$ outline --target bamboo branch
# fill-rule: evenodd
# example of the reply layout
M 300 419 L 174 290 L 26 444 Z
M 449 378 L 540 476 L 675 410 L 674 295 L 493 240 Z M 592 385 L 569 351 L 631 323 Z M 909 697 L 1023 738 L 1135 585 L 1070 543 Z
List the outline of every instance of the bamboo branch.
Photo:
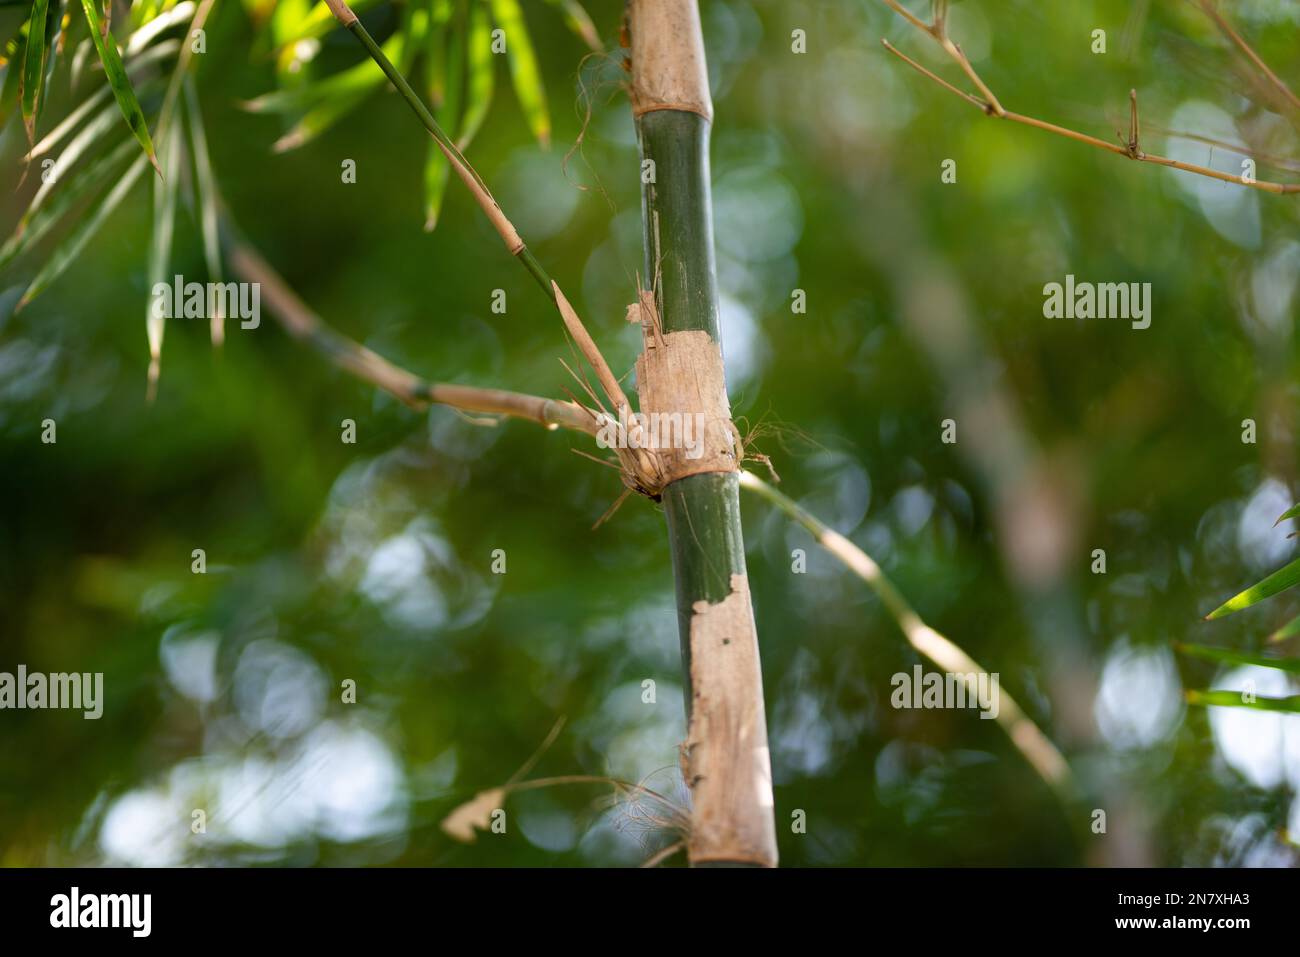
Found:
M 646 449 L 644 431 L 607 361 L 555 281 L 546 272 L 491 194 L 485 182 L 438 123 L 424 103 L 384 53 L 344 0 L 325 0 L 338 21 L 356 37 L 433 138 L 497 232 L 513 257 L 520 262 L 551 299 L 582 354 L 594 371 L 613 409 L 608 422 L 620 436 L 615 451 L 624 468 L 628 485 L 652 495 L 662 482 L 657 457 Z
M 432 402 L 469 412 L 500 415 L 529 420 L 551 429 L 562 427 L 592 435 L 598 430 L 593 412 L 578 404 L 502 390 L 426 381 L 329 327 L 305 305 L 279 274 L 248 244 L 226 234 L 226 254 L 233 272 L 248 282 L 257 283 L 274 316 L 290 335 L 311 345 L 346 372 L 391 394 L 412 408 L 422 408 Z
M 740 476 L 741 487 L 757 494 L 809 531 L 817 542 L 871 587 L 914 649 L 946 672 L 966 676 L 969 683 L 975 674 L 986 671 L 955 643 L 925 624 L 872 558 L 846 538 L 831 529 L 788 497 L 750 472 L 743 471 Z M 1070 768 L 1056 747 L 1005 691 L 999 688 L 1000 704 L 996 719 L 1016 747 L 1044 781 L 1064 799 L 1072 798 L 1073 786 Z
M 938 25 L 927 24 L 901 6 L 897 0 L 882 1 L 918 29 L 929 36 L 957 62 L 983 95 L 983 99 L 961 90 L 905 55 L 882 37 L 882 44 L 886 49 L 923 75 L 980 109 L 987 115 L 1039 129 L 1120 155 L 1139 162 L 1146 162 L 1277 194 L 1300 194 L 1300 184 L 1272 182 L 1219 171 L 1211 168 L 1141 151 L 1136 142 L 1137 117 L 1136 92 L 1131 92 L 1131 142 L 1120 145 L 1045 121 L 1005 110 L 992 92 L 982 81 L 958 46 L 950 40 Z
M 560 291 L 558 284 L 551 278 L 528 248 L 507 216 L 492 196 L 486 184 L 451 139 L 442 129 L 424 103 L 378 45 L 344 0 L 326 0 L 329 8 L 339 22 L 353 33 L 425 127 L 500 236 L 512 256 L 519 260 L 552 300 L 575 338 L 585 358 L 591 365 L 616 410 L 630 411 L 630 406 L 607 362 Z
M 1300 110 L 1300 100 L 1284 81 L 1274 73 L 1254 50 L 1232 26 L 1211 0 L 1198 0 L 1198 5 L 1206 15 L 1212 19 L 1218 28 L 1256 67 L 1267 79 L 1274 88 L 1286 99 L 1293 108 Z

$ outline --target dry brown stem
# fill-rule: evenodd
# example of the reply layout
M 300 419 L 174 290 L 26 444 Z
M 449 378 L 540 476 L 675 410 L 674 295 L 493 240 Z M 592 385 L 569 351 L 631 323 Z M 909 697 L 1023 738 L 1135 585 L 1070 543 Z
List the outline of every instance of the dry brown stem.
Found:
M 1261 180 L 1243 175 L 1237 175 L 1143 151 L 1138 140 L 1138 121 L 1136 91 L 1130 93 L 1131 116 L 1129 141 L 1117 144 L 1042 120 L 1006 110 L 974 69 L 958 45 L 948 38 L 943 19 L 928 24 L 907 10 L 896 0 L 882 1 L 920 31 L 931 37 L 962 69 L 982 95 L 976 96 L 960 89 L 904 54 L 885 39 L 881 41 L 885 49 L 928 78 L 980 109 L 989 116 L 1036 128 L 1142 162 L 1150 163 L 1278 194 L 1300 193 L 1300 185 Z M 1206 0 L 1200 4 L 1243 49 L 1266 75 L 1290 95 L 1289 91 L 1264 64 Z

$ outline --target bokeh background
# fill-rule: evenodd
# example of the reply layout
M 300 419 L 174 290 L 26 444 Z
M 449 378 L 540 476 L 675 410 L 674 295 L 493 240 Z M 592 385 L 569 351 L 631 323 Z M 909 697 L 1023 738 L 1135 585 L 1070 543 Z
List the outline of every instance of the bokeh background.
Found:
M 1188 707 L 1184 688 L 1257 686 L 1262 693 L 1288 694 L 1277 672 L 1220 668 L 1176 654 L 1176 640 L 1252 649 L 1298 610 L 1286 596 L 1217 623 L 1200 616 L 1291 557 L 1290 523 L 1272 524 L 1296 493 L 1298 201 L 1157 168 L 984 116 L 886 53 L 881 37 L 956 82 L 955 70 L 881 2 L 702 2 L 715 112 L 712 169 L 727 370 L 735 412 L 794 498 L 870 552 L 926 619 L 991 670 L 1062 747 L 1084 789 L 1079 805 L 1063 807 L 996 727 L 971 712 L 892 710 L 890 678 L 919 661 L 876 598 L 781 515 L 755 499 L 742 502 L 761 647 L 783 865 L 1293 865 L 1300 831 L 1300 717 Z M 4 864 L 632 865 L 677 839 L 643 808 L 609 804 L 605 785 L 555 785 L 510 796 L 507 833 L 460 845 L 438 826 L 462 802 L 511 778 L 563 717 L 566 722 L 529 776 L 590 775 L 642 782 L 681 802 L 682 682 L 664 520 L 652 503 L 632 499 L 596 531 L 591 528 L 622 490 L 616 474 L 572 453 L 589 442 L 517 422 L 485 428 L 444 407 L 415 413 L 290 340 L 268 315 L 214 352 L 202 320 L 169 323 L 157 400 L 145 403 L 150 192 L 141 184 L 56 286 L 15 316 L 13 306 L 52 244 L 0 273 L 0 670 L 103 671 L 107 703 L 100 721 L 61 711 L 0 713 L 0 860 Z M 567 349 L 556 316 L 454 183 L 436 231 L 423 232 L 422 169 L 427 138 L 399 98 L 385 90 L 301 150 L 271 152 L 286 122 L 239 108 L 278 83 L 243 4 L 218 2 L 196 74 L 218 181 L 241 230 L 328 323 L 424 377 L 563 397 Z M 1006 107 L 1110 139 L 1126 129 L 1128 89 L 1140 90 L 1146 149 L 1239 173 L 1239 154 L 1169 132 L 1190 132 L 1300 161 L 1297 125 L 1189 2 L 964 3 L 953 4 L 951 30 Z M 556 129 L 549 150 L 531 138 L 500 58 L 495 103 L 469 155 L 620 370 L 631 367 L 640 336 L 622 321 L 641 265 L 637 147 L 621 79 L 618 0 L 586 3 L 610 56 L 590 58 L 550 3 L 524 3 Z M 1065 278 L 1153 284 L 1152 326 L 1043 318 L 1042 286 Z M 1280 75 L 1300 84 L 1300 2 L 1249 0 L 1232 6 L 1236 24 Z M 0 231 L 8 236 L 37 183 L 20 183 L 25 136 L 12 120 L 0 136 Z M 180 209 L 173 271 L 205 277 L 194 209 Z M 361 60 L 354 38 L 334 31 L 304 70 L 325 75 Z M 386 3 L 365 19 L 382 39 L 398 16 Z M 1300 173 L 1261 162 L 1259 177 L 1294 181 Z M 12 34 L 23 12 L 4 7 L 0 30 Z M 190 573 L 192 549 L 206 550 L 207 575 Z M 57 445 L 39 441 L 44 418 L 57 420 Z M 206 809 L 207 833 L 191 834 L 192 809 Z M 1106 835 L 1089 830 L 1093 808 L 1107 811 Z M 357 422 L 356 445 L 340 442 L 341 420 Z M 946 418 L 958 422 L 956 445 L 939 441 Z M 505 549 L 507 574 L 491 573 L 492 550 Z M 342 160 L 356 160 L 356 184 L 340 182 Z M 1107 30 L 1107 53 L 1092 53 L 1092 30 Z M 1242 443 L 1242 420 L 1258 422 L 1258 442 Z M 339 700 L 344 679 L 357 682 L 357 704 Z M 490 312 L 494 289 L 506 290 L 507 313 Z M 957 183 L 941 182 L 943 160 L 957 161 Z M 807 53 L 791 52 L 793 29 L 806 31 Z M 791 312 L 793 290 L 806 291 L 807 314 Z

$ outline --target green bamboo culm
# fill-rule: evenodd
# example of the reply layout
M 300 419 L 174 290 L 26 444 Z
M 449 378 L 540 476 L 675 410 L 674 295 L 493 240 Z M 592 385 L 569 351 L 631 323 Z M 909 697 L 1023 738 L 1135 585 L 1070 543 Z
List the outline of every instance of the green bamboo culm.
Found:
M 728 468 L 671 478 L 662 489 L 676 584 L 684 670 L 688 689 L 688 733 L 682 766 L 695 804 L 687 846 L 692 864 L 712 866 L 774 866 L 778 860 L 761 675 L 739 518 L 737 448 Z M 704 357 L 687 347 L 681 359 L 703 359 L 700 371 L 721 384 L 722 376 L 707 153 L 711 115 L 698 13 L 693 0 L 629 0 L 629 20 L 633 25 L 633 104 L 643 156 L 659 167 L 659 186 L 643 188 L 647 275 L 653 277 L 664 336 L 682 331 L 717 347 Z M 617 410 L 627 411 L 627 401 L 617 380 L 577 316 L 491 196 L 490 191 L 428 109 L 343 0 L 325 0 L 338 20 L 354 34 L 441 148 L 507 246 L 551 298 Z M 681 85 L 685 96 L 646 107 L 638 101 L 637 70 L 660 93 Z M 706 412 L 691 406 L 703 398 L 677 395 L 682 413 Z M 654 461 L 640 452 L 638 465 L 654 467 Z
M 666 517 L 674 575 L 689 728 L 685 763 L 694 806 L 688 851 L 693 866 L 724 867 L 776 866 L 777 856 L 761 676 L 748 585 L 739 502 L 739 471 L 695 473 L 669 482 L 661 493 Z M 721 343 L 713 237 L 709 155 L 712 108 L 709 95 L 698 11 L 693 0 L 631 0 L 628 7 L 632 47 L 632 101 L 641 155 L 645 277 L 654 288 L 662 333 L 671 344 L 675 333 L 704 334 L 716 345 L 717 374 L 721 376 Z M 740 606 L 721 632 L 707 633 L 701 618 L 724 604 Z M 748 647 L 753 658 L 735 658 L 737 647 Z
M 643 185 L 644 267 L 647 276 L 658 276 L 662 332 L 705 331 L 715 341 L 720 341 L 708 165 L 709 121 L 695 113 L 662 109 L 642 115 L 638 123 L 642 160 L 654 163 L 655 183 Z M 739 518 L 737 474 L 711 473 L 689 476 L 668 485 L 662 492 L 672 542 L 684 670 L 690 676 L 689 624 L 692 603 L 701 598 L 717 604 L 730 594 L 730 575 L 746 573 Z M 658 224 L 657 244 L 654 232 L 656 219 Z

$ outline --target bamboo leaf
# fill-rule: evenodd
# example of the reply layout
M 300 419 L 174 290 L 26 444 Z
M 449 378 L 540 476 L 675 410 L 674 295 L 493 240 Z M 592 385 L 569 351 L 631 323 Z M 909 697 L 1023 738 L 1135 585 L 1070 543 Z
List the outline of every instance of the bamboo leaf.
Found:
M 462 117 L 460 132 L 456 140 L 456 147 L 463 151 L 467 149 L 484 121 L 490 107 L 494 90 L 494 65 L 491 50 L 491 25 L 486 8 L 481 3 L 474 3 L 470 9 L 468 37 L 467 43 L 468 81 L 465 111 Z
M 48 152 L 81 123 L 84 118 L 112 97 L 111 87 L 104 86 L 98 88 L 74 109 L 52 130 L 33 146 L 25 158 L 28 162 Z M 128 75 L 135 76 L 148 66 L 165 59 L 178 52 L 181 43 L 177 40 L 170 40 L 150 48 L 127 62 Z
M 1267 641 L 1270 643 L 1277 643 L 1288 639 L 1300 633 L 1300 616 L 1296 616 L 1268 637 Z
M 126 73 L 111 32 L 105 29 L 101 35 L 101 22 L 93 0 L 81 0 L 93 42 L 119 107 L 129 127 L 157 172 L 162 175 L 144 116 Z
M 28 40 L 25 53 L 22 86 L 21 109 L 29 145 L 34 141 L 36 117 L 43 87 L 45 66 L 48 47 L 46 40 L 46 27 L 49 16 L 49 0 L 34 0 L 28 28 Z
M 184 83 L 184 91 L 186 99 L 186 117 L 190 135 L 205 260 L 209 283 L 222 283 L 222 273 L 219 236 L 217 184 L 213 173 L 199 101 L 192 77 L 186 76 Z M 224 340 L 224 316 L 221 312 L 223 304 L 221 297 L 211 296 L 209 303 L 210 335 L 214 346 L 219 346 Z
M 310 142 L 334 125 L 343 117 L 360 105 L 366 99 L 364 94 L 352 93 L 331 98 L 312 108 L 272 145 L 272 152 L 283 153 L 300 147 Z M 378 81 L 367 86 L 378 86 Z
M 26 35 L 20 32 L 6 47 L 8 61 L 3 86 L 0 86 L 0 127 L 6 122 L 10 113 L 18 103 L 26 51 Z
M 268 110 L 292 110 L 294 104 L 312 104 L 290 130 L 277 140 L 272 148 L 276 154 L 297 148 L 313 140 L 358 106 L 385 81 L 384 73 L 372 60 L 366 60 L 319 83 L 298 89 L 268 95 L 244 105 L 253 112 L 264 112 Z M 402 59 L 405 55 L 405 35 L 399 31 L 384 44 L 385 55 L 393 59 Z
M 518 0 L 491 0 L 492 15 L 506 37 L 506 51 L 514 89 L 530 129 L 544 148 L 549 145 L 551 126 L 542 80 L 536 56 Z
M 54 252 L 28 287 L 15 309 L 20 310 L 51 285 L 73 261 L 129 192 L 146 167 L 147 156 L 140 155 L 88 218 L 83 220 Z
M 1283 698 L 1274 698 L 1254 696 L 1252 700 L 1245 700 L 1243 692 L 1218 690 L 1206 691 L 1188 690 L 1185 695 L 1189 704 L 1207 706 L 1236 707 L 1277 712 L 1300 713 L 1300 694 Z
M 489 831 L 492 814 L 503 805 L 506 795 L 505 788 L 492 788 L 476 794 L 473 799 L 458 806 L 441 822 L 442 830 L 455 840 L 464 843 L 473 843 L 476 839 L 477 831 Z
M 1279 516 L 1275 523 L 1275 527 L 1284 521 L 1300 515 L 1300 503 L 1287 510 Z
M 447 50 L 452 9 L 451 0 L 430 0 L 431 12 L 429 28 L 426 39 L 426 70 L 430 102 L 435 109 L 441 107 L 445 99 L 448 76 Z M 454 31 L 449 39 L 454 39 Z
M 77 45 L 72 58 L 69 85 L 71 89 L 76 89 L 85 73 L 94 48 L 89 36 L 80 41 Z
M 68 188 L 59 192 L 53 201 L 36 212 L 25 215 L 15 232 L 0 249 L 0 270 L 4 269 L 16 258 L 46 235 L 78 201 L 102 187 L 129 156 L 138 149 L 134 141 L 127 137 L 107 156 L 99 158 L 77 177 Z
M 73 137 L 48 169 L 43 171 L 42 182 L 20 222 L 19 229 L 24 228 L 30 219 L 41 207 L 49 196 L 64 182 L 71 167 L 96 144 L 118 125 L 118 110 L 115 104 L 108 104 Z
M 274 44 L 277 49 L 305 40 L 320 38 L 338 26 L 338 22 L 325 2 L 318 2 L 308 13 L 295 16 L 287 16 L 282 19 L 272 18 L 275 30 Z M 378 0 L 351 0 L 349 6 L 355 13 L 359 14 L 375 6 Z M 280 7 L 292 6 L 281 1 Z
M 440 76 L 440 83 L 430 82 L 431 96 L 435 103 L 435 117 L 444 128 L 451 128 L 460 113 L 465 84 L 466 34 L 464 27 L 463 9 L 458 12 L 455 25 L 450 29 L 438 19 L 443 7 L 449 13 L 451 4 L 443 0 L 434 0 L 434 21 L 430 29 L 428 68 L 431 73 L 436 70 Z M 431 231 L 436 227 L 449 178 L 450 166 L 445 154 L 432 137 L 429 142 L 424 174 L 425 196 L 425 231 Z
M 141 52 L 166 31 L 183 23 L 189 23 L 193 18 L 197 8 L 193 0 L 183 0 L 171 9 L 157 16 L 133 32 L 127 39 L 124 50 L 126 60 Z
M 65 55 L 66 42 L 74 27 L 74 21 L 66 5 L 64 5 L 62 14 L 59 20 L 59 30 L 54 45 L 54 54 L 56 58 L 61 58 Z
M 1300 658 L 1278 658 L 1242 652 L 1230 649 L 1192 644 L 1175 643 L 1175 648 L 1180 652 L 1191 656 L 1225 664 L 1240 665 L 1250 665 L 1274 669 L 1293 674 L 1300 674 Z
M 160 361 L 166 318 L 158 313 L 152 292 L 157 285 L 168 283 L 175 215 L 178 174 L 183 147 L 178 133 L 179 125 L 171 125 L 163 143 L 165 173 L 154 181 L 154 217 L 148 268 L 150 296 L 146 306 L 146 328 L 150 358 L 148 377 L 147 398 L 151 401 L 155 397 L 160 371 Z
M 602 52 L 603 46 L 593 22 L 579 0 L 547 0 L 554 6 L 560 8 L 567 26 L 594 52 Z
M 1248 607 L 1292 587 L 1300 582 L 1300 559 L 1296 559 L 1252 587 L 1243 591 L 1223 604 L 1206 616 L 1206 620 L 1214 620 Z

